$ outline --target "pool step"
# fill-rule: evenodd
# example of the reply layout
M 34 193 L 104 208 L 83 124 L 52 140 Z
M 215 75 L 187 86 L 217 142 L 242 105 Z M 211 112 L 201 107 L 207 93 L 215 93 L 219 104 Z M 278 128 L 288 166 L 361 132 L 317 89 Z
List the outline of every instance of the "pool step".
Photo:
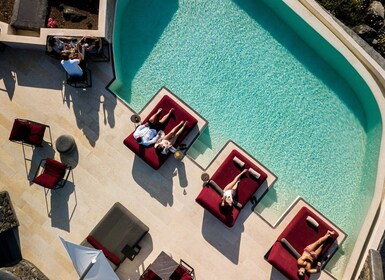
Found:
M 198 138 L 190 148 L 188 151 L 188 153 L 193 159 L 197 159 L 200 156 L 208 149 L 207 145 L 203 144 Z

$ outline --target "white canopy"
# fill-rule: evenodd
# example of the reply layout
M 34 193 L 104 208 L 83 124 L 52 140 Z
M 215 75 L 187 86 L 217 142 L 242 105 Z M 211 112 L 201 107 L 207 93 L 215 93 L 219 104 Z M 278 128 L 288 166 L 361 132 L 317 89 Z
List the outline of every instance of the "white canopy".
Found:
M 101 250 L 90 248 L 79 245 L 66 241 L 60 236 L 59 237 L 67 251 L 77 272 L 81 279 L 94 280 L 119 280 L 119 279 Z

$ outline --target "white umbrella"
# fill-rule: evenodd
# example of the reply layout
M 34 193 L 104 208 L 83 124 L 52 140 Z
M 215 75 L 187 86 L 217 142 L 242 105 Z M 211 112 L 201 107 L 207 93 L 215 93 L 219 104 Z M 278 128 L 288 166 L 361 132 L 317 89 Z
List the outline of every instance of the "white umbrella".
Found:
M 119 279 L 104 255 L 102 251 L 87 247 L 79 245 L 66 241 L 60 236 L 59 237 L 67 251 L 77 272 L 81 279 L 92 280 L 119 280 Z

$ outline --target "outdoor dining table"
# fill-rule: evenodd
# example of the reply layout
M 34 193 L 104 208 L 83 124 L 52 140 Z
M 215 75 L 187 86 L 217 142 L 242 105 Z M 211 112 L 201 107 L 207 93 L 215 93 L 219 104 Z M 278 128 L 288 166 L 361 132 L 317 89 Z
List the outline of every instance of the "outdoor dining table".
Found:
M 168 280 L 179 264 L 172 258 L 166 253 L 163 250 L 157 257 L 154 261 L 149 267 L 154 273 L 158 275 L 161 279 Z

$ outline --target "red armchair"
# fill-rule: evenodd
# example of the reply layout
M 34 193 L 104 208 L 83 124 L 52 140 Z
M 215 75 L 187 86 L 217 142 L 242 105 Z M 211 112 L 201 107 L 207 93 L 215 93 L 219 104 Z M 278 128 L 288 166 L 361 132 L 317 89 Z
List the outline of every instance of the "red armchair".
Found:
M 41 160 L 39 167 L 36 172 L 36 173 L 32 182 L 51 190 L 64 187 L 69 175 L 72 168 L 62 163 L 50 158 L 44 160 Z M 38 175 L 41 166 L 43 166 L 42 172 Z
M 9 140 L 15 142 L 32 146 L 41 146 L 44 139 L 45 131 L 48 127 L 50 136 L 50 143 L 52 143 L 52 139 L 50 129 L 48 125 L 24 119 L 15 119 L 10 135 Z

